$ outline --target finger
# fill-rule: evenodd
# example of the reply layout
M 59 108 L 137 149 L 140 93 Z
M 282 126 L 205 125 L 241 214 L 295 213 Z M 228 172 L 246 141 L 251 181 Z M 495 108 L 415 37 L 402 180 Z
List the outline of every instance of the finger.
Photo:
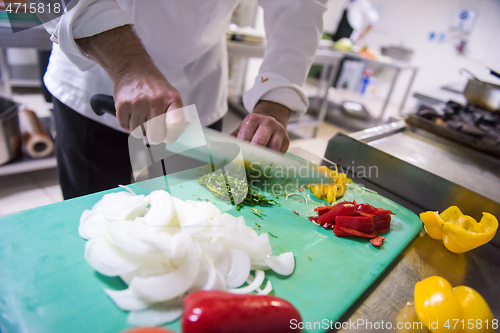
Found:
M 285 136 L 287 136 L 285 134 L 279 131 L 273 134 L 267 145 L 268 148 L 278 151 L 281 151 L 281 149 L 283 145 Z
M 280 150 L 282 153 L 286 153 L 289 148 L 290 144 L 290 140 L 288 136 L 287 134 L 283 140 Z
M 264 147 L 268 146 L 268 144 L 275 130 L 273 126 L 268 124 L 269 123 L 263 122 L 265 123 L 261 123 L 251 140 L 251 143 L 258 145 L 264 146 Z
M 117 111 L 116 113 L 116 117 L 119 124 L 121 128 L 125 130 L 129 130 L 130 122 L 131 108 L 131 104 L 128 102 L 124 103 L 115 103 L 115 107 Z
M 241 124 L 241 125 L 237 138 L 247 141 L 251 141 L 255 134 L 260 123 L 258 121 L 258 115 L 254 114 L 252 114 L 245 117 L 245 118 Z
M 177 109 L 169 111 L 166 114 L 165 122 L 166 126 L 166 135 L 164 139 L 165 143 L 172 143 L 176 141 L 182 133 L 186 122 L 185 113 L 183 108 L 177 108 Z
M 163 141 L 165 134 L 166 130 L 165 121 L 166 115 L 163 113 L 153 118 L 148 120 L 145 124 L 146 133 L 147 139 L 150 144 L 157 144 Z
M 131 105 L 131 111 L 129 123 L 129 131 L 136 133 L 135 129 L 139 127 L 144 124 L 147 120 L 147 116 L 149 112 L 149 103 L 145 100 L 141 100 L 137 102 L 136 102 Z
M 165 134 L 166 130 L 165 121 L 165 113 L 168 107 L 168 100 L 161 98 L 151 99 L 149 102 L 149 112 L 147 117 L 147 121 L 145 125 L 147 138 L 150 144 L 157 144 L 163 141 Z
M 237 137 L 241 127 L 241 122 L 240 124 L 231 134 L 231 136 Z

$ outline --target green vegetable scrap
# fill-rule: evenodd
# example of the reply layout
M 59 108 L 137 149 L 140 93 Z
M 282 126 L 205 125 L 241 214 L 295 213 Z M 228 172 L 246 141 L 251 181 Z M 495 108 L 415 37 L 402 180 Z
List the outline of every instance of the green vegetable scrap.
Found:
M 198 178 L 198 182 L 207 189 L 217 198 L 228 203 L 233 203 L 237 202 L 236 208 L 238 211 L 245 206 L 269 206 L 278 204 L 275 200 L 267 199 L 265 195 L 259 194 L 252 188 L 248 184 L 246 180 L 239 179 L 226 172 L 224 173 L 210 173 Z
M 279 238 L 270 232 L 267 233 L 272 237 L 277 238 Z
M 254 208 L 250 208 L 252 209 L 250 211 L 254 214 L 260 217 L 262 217 L 263 210 L 258 209 Z M 260 227 L 258 224 L 257 226 L 260 228 Z

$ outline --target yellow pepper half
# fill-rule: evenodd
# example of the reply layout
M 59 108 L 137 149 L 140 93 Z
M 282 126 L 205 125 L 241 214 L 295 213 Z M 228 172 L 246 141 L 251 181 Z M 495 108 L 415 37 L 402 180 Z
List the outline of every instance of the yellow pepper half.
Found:
M 443 278 L 438 276 L 432 276 L 417 283 L 415 287 L 414 296 L 415 310 L 420 321 L 433 333 L 450 332 L 469 332 L 486 333 L 495 332 L 499 326 L 498 320 L 494 318 L 488 305 L 482 296 L 473 289 L 466 286 L 460 286 L 453 288 L 449 282 Z
M 317 171 L 323 174 L 334 181 L 333 183 L 329 184 L 312 184 L 309 186 L 314 195 L 319 199 L 323 199 L 331 203 L 335 202 L 337 198 L 339 198 L 343 196 L 346 190 L 346 183 L 351 182 L 351 179 L 347 178 L 346 173 L 340 173 L 325 166 L 317 166 Z
M 491 214 L 483 212 L 483 216 L 479 223 L 473 218 L 463 214 L 457 206 L 451 206 L 440 214 L 437 212 L 429 211 L 420 214 L 420 218 L 424 224 L 424 228 L 430 237 L 436 239 L 443 239 L 444 246 L 450 251 L 456 253 L 462 253 L 473 249 L 489 242 L 495 235 L 498 228 L 498 220 Z

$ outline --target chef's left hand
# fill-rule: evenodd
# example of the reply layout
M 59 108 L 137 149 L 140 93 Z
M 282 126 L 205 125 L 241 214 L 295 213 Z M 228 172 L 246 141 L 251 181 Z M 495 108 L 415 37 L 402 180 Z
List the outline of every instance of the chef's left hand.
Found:
M 260 145 L 285 153 L 289 147 L 290 141 L 286 128 L 290 113 L 290 109 L 280 104 L 268 101 L 261 100 L 255 107 L 253 112 L 245 117 L 240 125 L 231 135 L 235 136 L 240 139 L 256 144 Z

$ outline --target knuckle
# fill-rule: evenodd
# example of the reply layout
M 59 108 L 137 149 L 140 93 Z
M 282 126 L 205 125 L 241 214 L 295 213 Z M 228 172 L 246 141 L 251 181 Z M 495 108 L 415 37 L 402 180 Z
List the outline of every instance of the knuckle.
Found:
M 267 145 L 267 143 L 263 138 L 259 137 L 254 137 L 252 141 L 255 144 L 263 146 Z

